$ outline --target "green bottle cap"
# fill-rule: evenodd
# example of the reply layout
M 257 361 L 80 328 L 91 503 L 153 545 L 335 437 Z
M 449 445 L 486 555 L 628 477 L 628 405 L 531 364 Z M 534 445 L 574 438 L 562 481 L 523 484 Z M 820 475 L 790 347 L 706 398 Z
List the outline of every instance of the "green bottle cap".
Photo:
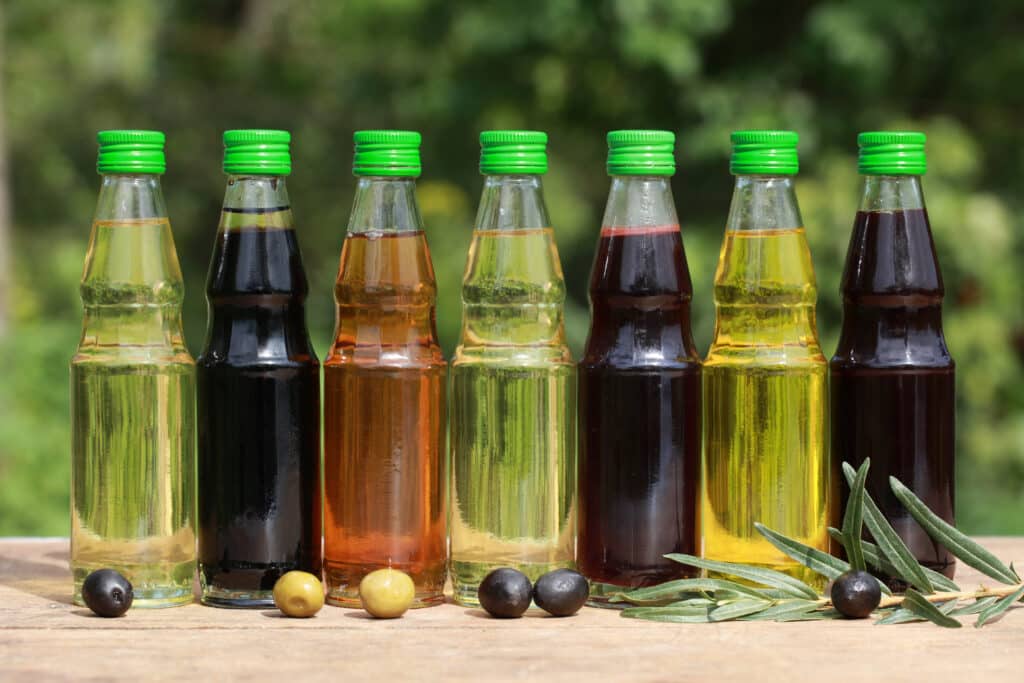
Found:
M 794 175 L 798 173 L 799 167 L 797 149 L 799 137 L 797 133 L 791 131 L 771 130 L 748 130 L 732 132 L 731 139 L 733 148 L 730 166 L 730 170 L 733 175 Z
M 355 149 L 353 167 L 354 176 L 420 177 L 421 173 L 420 147 L 421 141 L 420 133 L 412 131 L 390 130 L 363 130 L 354 133 Z
M 224 150 L 223 165 L 224 172 L 230 175 L 255 175 L 288 176 L 291 171 L 291 160 L 289 148 L 291 136 L 289 132 L 281 130 L 245 129 L 225 131 L 223 135 Z
M 164 152 L 165 136 L 163 132 L 140 130 L 108 130 L 97 133 L 99 148 L 97 163 L 97 171 L 101 174 L 115 174 L 119 173 L 138 174 L 163 174 L 167 170 Z
M 485 175 L 522 174 L 545 174 L 548 169 L 546 146 L 548 138 L 546 133 L 538 131 L 510 130 L 483 131 L 480 135 L 481 152 L 480 165 L 480 172 Z
M 673 132 L 656 130 L 619 130 L 607 133 L 608 152 L 607 169 L 608 175 L 659 175 L 670 176 L 675 173 L 674 144 L 675 136 Z
M 927 167 L 925 147 L 926 135 L 920 132 L 900 131 L 879 131 L 875 132 L 863 132 L 858 135 L 859 156 L 858 161 L 858 172 L 864 175 L 922 175 L 926 173 Z

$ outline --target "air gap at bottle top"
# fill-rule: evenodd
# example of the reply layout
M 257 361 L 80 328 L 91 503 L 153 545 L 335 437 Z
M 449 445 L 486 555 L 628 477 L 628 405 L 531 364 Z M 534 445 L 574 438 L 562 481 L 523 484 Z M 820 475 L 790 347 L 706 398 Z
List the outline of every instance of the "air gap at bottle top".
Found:
M 163 132 L 124 130 L 99 132 L 98 168 L 102 181 L 80 288 L 84 311 L 81 341 L 71 363 L 71 566 L 76 604 L 82 604 L 81 585 L 88 574 L 102 567 L 120 571 L 134 585 L 134 607 L 165 607 L 191 603 L 195 560 L 194 501 L 194 388 L 195 366 L 183 339 L 181 312 L 184 287 L 160 183 L 165 167 Z
M 608 171 L 612 181 L 590 282 L 591 326 L 579 372 L 579 569 L 591 582 L 591 603 L 605 603 L 607 593 L 653 585 L 692 574 L 685 566 L 664 558 L 666 553 L 698 554 L 696 518 L 699 476 L 701 405 L 700 361 L 690 330 L 691 283 L 670 185 L 675 169 L 673 132 L 648 130 L 627 130 L 608 133 Z
M 547 171 L 546 134 L 532 131 L 489 131 L 481 134 L 481 170 L 486 179 L 462 287 L 463 315 L 461 335 L 451 369 L 452 520 L 451 525 L 452 578 L 456 602 L 477 605 L 477 587 L 486 574 L 495 567 L 514 566 L 534 580 L 547 571 L 573 565 L 575 522 L 575 367 L 565 340 L 563 313 L 565 285 L 542 191 L 542 175 Z
M 753 527 L 756 521 L 822 551 L 829 548 L 830 477 L 826 446 L 828 416 L 825 359 L 819 346 L 815 316 L 817 293 L 812 264 L 793 185 L 798 166 L 796 133 L 785 131 L 745 131 L 733 133 L 731 172 L 737 176 L 714 286 L 716 321 L 714 336 L 704 367 L 705 443 L 702 500 L 703 552 L 710 559 L 759 565 L 790 573 L 816 584 L 817 576 L 774 548 Z

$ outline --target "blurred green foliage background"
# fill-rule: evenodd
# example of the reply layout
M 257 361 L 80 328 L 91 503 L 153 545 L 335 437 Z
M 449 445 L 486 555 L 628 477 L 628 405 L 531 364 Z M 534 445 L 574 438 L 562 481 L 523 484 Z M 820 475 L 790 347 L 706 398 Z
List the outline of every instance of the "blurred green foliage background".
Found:
M 952 0 L 769 3 L 744 0 L 529 0 L 473 3 L 448 0 L 78 0 L 12 0 L 1 5 L 2 122 L 7 151 L 6 187 L 10 203 L 9 294 L 0 306 L 9 326 L 0 341 L 0 534 L 67 534 L 69 460 L 67 365 L 79 335 L 80 309 L 77 287 L 97 191 L 95 131 L 111 127 L 156 128 L 168 133 L 166 195 L 186 280 L 186 334 L 193 352 L 200 350 L 205 332 L 204 282 L 223 190 L 221 131 L 233 127 L 282 127 L 292 130 L 294 170 L 289 186 L 311 285 L 308 322 L 319 353 L 326 351 L 333 323 L 332 285 L 351 202 L 351 131 L 372 126 L 422 130 L 424 172 L 418 191 L 440 283 L 439 324 L 445 349 L 452 351 L 460 320 L 459 286 L 480 187 L 477 133 L 487 128 L 538 128 L 550 133 L 551 171 L 544 182 L 569 288 L 568 329 L 577 352 L 589 322 L 585 289 L 608 185 L 604 167 L 606 130 L 627 127 L 656 127 L 677 131 L 679 172 L 673 182 L 695 289 L 695 335 L 706 350 L 713 324 L 711 285 L 732 185 L 727 166 L 730 130 L 749 127 L 793 128 L 801 133 L 798 191 L 817 269 L 822 339 L 827 354 L 834 348 L 839 317 L 838 283 L 858 197 L 855 134 L 864 129 L 907 127 L 928 133 L 929 172 L 924 185 L 946 283 L 948 341 L 959 366 L 959 523 L 969 532 L 1024 533 L 1024 317 L 1021 286 L 1024 147 L 1019 116 L 1024 109 L 1024 7 L 1010 0 L 969 3 Z

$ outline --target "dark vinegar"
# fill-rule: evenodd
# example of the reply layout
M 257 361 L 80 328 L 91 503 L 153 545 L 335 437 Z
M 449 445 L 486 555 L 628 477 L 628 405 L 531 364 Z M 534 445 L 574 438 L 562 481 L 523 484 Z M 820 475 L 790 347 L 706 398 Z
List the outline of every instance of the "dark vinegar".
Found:
M 591 281 L 592 325 L 579 375 L 579 516 L 578 567 L 594 585 L 594 600 L 600 602 L 602 592 L 653 585 L 694 574 L 691 570 L 662 556 L 668 552 L 698 554 L 696 519 L 701 437 L 700 366 L 690 330 L 691 285 L 678 226 L 603 229 Z
M 211 317 L 206 350 L 198 361 L 199 466 L 198 471 L 199 555 L 205 603 L 239 606 L 273 603 L 269 593 L 280 575 L 295 568 L 321 575 L 319 448 L 320 441 L 319 366 L 307 334 L 303 311 L 307 285 L 293 229 L 231 228 L 219 234 L 207 289 Z
M 919 562 L 952 578 L 955 567 L 954 558 L 918 525 L 890 491 L 889 476 L 896 477 L 913 490 L 934 512 L 952 524 L 954 520 L 955 443 L 954 368 L 942 331 L 941 307 L 944 290 L 926 212 L 922 209 L 879 212 L 858 212 L 842 284 L 844 307 L 843 327 L 837 351 L 831 362 L 832 410 L 832 457 L 837 468 L 844 460 L 856 467 L 867 457 L 872 461 L 866 488 Z M 844 507 L 849 488 L 842 485 Z M 902 587 L 891 576 L 887 579 L 896 588 Z

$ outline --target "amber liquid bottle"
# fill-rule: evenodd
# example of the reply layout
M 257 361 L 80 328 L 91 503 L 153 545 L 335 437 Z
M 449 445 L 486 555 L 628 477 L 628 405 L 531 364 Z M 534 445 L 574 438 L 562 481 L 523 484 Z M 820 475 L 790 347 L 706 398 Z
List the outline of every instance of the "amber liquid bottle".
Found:
M 289 135 L 286 131 L 238 130 L 226 132 L 224 167 L 228 182 L 208 280 L 209 324 L 205 349 L 197 360 L 199 560 L 203 604 L 222 607 L 272 607 L 274 583 L 285 573 L 294 570 L 321 573 L 320 430 L 319 364 L 308 335 L 305 320 L 307 286 L 284 178 L 290 172 Z
M 700 362 L 689 325 L 692 287 L 670 185 L 674 169 L 674 134 L 666 131 L 615 131 L 609 134 L 608 170 L 613 177 L 589 289 L 592 315 L 591 327 L 578 375 L 579 435 L 579 509 L 578 568 L 591 582 L 591 604 L 604 605 L 609 593 L 657 584 L 693 574 L 687 567 L 663 557 L 668 553 L 698 554 L 697 513 L 701 435 L 701 391 Z
M 447 567 L 444 468 L 446 436 L 445 388 L 447 367 L 438 342 L 435 322 L 436 282 L 415 196 L 415 178 L 420 174 L 419 134 L 405 131 L 362 131 L 355 133 L 356 151 L 354 170 L 359 180 L 335 289 L 336 333 L 325 364 L 325 573 L 329 603 L 342 606 L 359 607 L 358 584 L 367 573 L 388 566 L 411 575 L 416 589 L 414 606 L 423 607 L 442 603 Z
M 942 326 L 943 286 L 919 178 L 925 171 L 924 135 L 919 133 L 861 133 L 860 171 L 863 176 L 860 206 L 855 221 L 842 283 L 843 323 L 837 350 L 831 361 L 832 409 L 832 455 L 835 468 L 845 461 L 857 468 L 866 457 L 872 459 L 866 488 L 919 562 L 952 578 L 956 562 L 947 549 L 930 538 L 892 494 L 888 477 L 897 477 L 944 520 L 954 523 L 955 447 L 955 367 L 945 342 Z M 894 588 L 904 588 L 897 579 L 885 577 Z M 850 489 L 842 484 L 844 504 Z

